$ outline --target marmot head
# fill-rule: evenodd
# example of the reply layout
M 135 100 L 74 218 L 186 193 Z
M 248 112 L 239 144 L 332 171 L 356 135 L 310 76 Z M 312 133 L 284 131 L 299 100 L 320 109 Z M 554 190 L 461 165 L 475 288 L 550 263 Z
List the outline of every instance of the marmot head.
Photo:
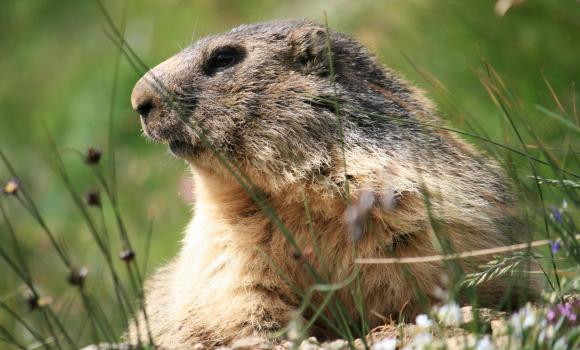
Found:
M 240 26 L 227 33 L 204 38 L 151 70 L 136 84 L 132 96 L 132 107 L 140 113 L 143 130 L 150 138 L 168 145 L 172 153 L 195 165 L 214 165 L 217 153 L 240 164 L 243 170 L 287 183 L 315 175 L 328 173 L 344 142 L 347 147 L 376 147 L 377 143 L 394 145 L 401 135 L 399 126 L 383 122 L 377 113 L 399 119 L 409 117 L 425 104 L 418 102 L 414 91 L 391 72 L 385 69 L 355 40 L 343 34 L 327 31 L 325 27 L 308 21 L 287 20 Z

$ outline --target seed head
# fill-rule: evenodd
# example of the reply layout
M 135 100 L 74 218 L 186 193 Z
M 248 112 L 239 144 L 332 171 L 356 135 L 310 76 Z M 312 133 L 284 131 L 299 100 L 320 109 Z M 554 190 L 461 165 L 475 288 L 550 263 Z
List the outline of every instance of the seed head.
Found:
M 123 250 L 120 254 L 120 259 L 128 263 L 134 260 L 134 259 L 136 255 L 134 251 L 127 249 L 128 250 Z
M 73 269 L 70 273 L 68 277 L 68 281 L 71 285 L 80 287 L 82 288 L 84 284 L 86 277 L 88 273 L 88 269 L 85 267 L 78 269 Z
M 52 303 L 52 299 L 49 297 L 40 297 L 36 294 L 32 293 L 30 291 L 26 293 L 25 299 L 30 311 L 36 310 L 44 307 Z
M 100 150 L 90 147 L 87 152 L 85 162 L 90 165 L 98 164 L 101 158 L 102 153 Z
M 26 298 L 26 302 L 29 308 L 29 310 L 36 310 L 39 306 L 39 298 L 37 295 L 30 293 Z
M 20 188 L 20 182 L 17 178 L 13 178 L 6 182 L 6 183 L 3 188 L 3 192 L 8 195 L 16 195 L 18 192 Z
M 100 207 L 101 207 L 101 203 L 100 194 L 98 190 L 94 189 L 89 191 L 88 191 L 86 195 L 86 201 L 89 206 Z

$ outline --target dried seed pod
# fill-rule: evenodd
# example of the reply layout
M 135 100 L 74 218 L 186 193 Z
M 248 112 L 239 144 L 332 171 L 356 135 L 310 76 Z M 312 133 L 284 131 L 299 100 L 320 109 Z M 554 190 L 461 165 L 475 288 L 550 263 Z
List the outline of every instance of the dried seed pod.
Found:
M 89 191 L 88 191 L 86 195 L 86 203 L 90 206 L 101 207 L 101 203 L 100 194 L 98 190 L 94 189 Z
M 39 297 L 36 295 L 31 293 L 26 296 L 26 302 L 29 308 L 30 311 L 35 310 L 39 308 Z
M 87 152 L 85 160 L 87 164 L 91 165 L 98 164 L 101 158 L 102 154 L 100 150 L 90 147 Z
M 120 254 L 120 259 L 128 263 L 134 260 L 134 259 L 136 255 L 134 251 L 127 249 L 128 250 L 123 250 Z
M 85 280 L 88 273 L 88 268 L 84 267 L 79 269 L 74 269 L 69 273 L 68 280 L 69 283 L 74 286 L 83 287 L 84 283 Z

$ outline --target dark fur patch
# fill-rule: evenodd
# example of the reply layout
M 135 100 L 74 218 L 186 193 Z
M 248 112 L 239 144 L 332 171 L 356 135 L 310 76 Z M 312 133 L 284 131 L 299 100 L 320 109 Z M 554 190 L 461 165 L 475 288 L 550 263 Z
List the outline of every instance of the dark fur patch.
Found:
M 252 288 L 258 291 L 271 298 L 275 299 L 279 299 L 285 304 L 294 307 L 298 307 L 299 303 L 290 296 L 285 293 L 283 289 L 275 286 L 268 286 L 261 283 L 256 283 Z
M 271 243 L 273 238 L 274 232 L 274 228 L 273 223 L 269 221 L 266 225 L 264 232 L 264 236 L 262 238 L 260 242 L 260 244 L 265 245 L 267 245 Z
M 394 252 L 395 252 L 408 247 L 411 243 L 414 237 L 413 234 L 407 233 L 406 234 L 398 235 L 393 237 L 392 248 Z

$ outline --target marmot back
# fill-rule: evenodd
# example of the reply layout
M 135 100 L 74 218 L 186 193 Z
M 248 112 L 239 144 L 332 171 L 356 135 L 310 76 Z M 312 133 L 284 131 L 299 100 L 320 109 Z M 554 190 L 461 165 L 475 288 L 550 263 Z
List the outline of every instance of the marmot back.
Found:
M 356 271 L 355 257 L 416 256 L 487 248 L 520 241 L 522 233 L 510 188 L 500 167 L 446 130 L 431 104 L 420 91 L 379 63 L 352 38 L 307 21 L 288 20 L 245 25 L 224 34 L 204 38 L 151 70 L 135 85 L 131 104 L 140 114 L 144 132 L 154 140 L 167 144 L 172 152 L 190 165 L 195 183 L 195 211 L 179 255 L 148 282 L 146 308 L 156 344 L 169 348 L 188 348 L 197 342 L 225 345 L 240 336 L 266 336 L 285 327 L 301 301 L 301 293 L 315 283 L 335 283 L 350 280 Z M 360 293 L 364 302 L 364 314 L 371 328 L 383 323 L 380 316 L 412 315 L 420 311 L 421 301 L 435 301 L 444 275 L 455 273 L 441 263 L 424 263 L 403 267 L 390 265 L 359 266 Z M 477 290 L 480 304 L 497 305 L 505 292 L 520 297 L 528 288 L 526 280 L 495 280 Z M 352 324 L 360 322 L 361 312 L 348 286 L 335 293 L 337 300 L 349 313 Z M 329 334 L 331 314 L 316 323 L 317 334 Z M 129 331 L 131 339 L 146 334 L 143 321 Z M 481 260 L 460 262 L 464 271 L 471 271 Z M 314 294 L 313 305 L 321 304 L 325 294 Z M 307 309 L 302 317 L 311 317 L 314 309 Z

